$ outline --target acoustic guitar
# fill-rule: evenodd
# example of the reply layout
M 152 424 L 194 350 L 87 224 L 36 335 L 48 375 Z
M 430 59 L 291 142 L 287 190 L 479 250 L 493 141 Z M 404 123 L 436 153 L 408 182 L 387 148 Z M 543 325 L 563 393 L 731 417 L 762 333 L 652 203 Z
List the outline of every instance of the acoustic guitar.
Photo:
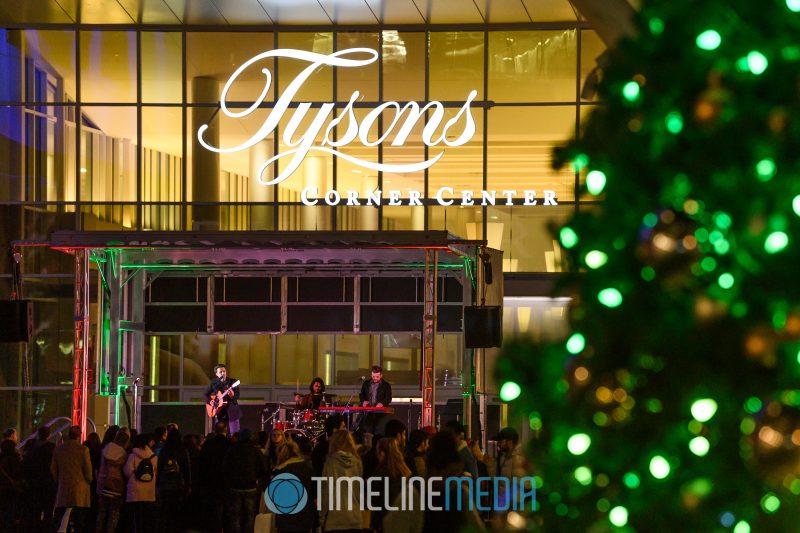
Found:
M 219 412 L 227 407 L 229 397 L 227 393 L 240 385 L 240 380 L 237 380 L 228 388 L 224 391 L 218 391 L 215 396 L 212 396 L 211 400 L 206 405 L 206 411 L 208 416 L 212 418 L 216 416 Z

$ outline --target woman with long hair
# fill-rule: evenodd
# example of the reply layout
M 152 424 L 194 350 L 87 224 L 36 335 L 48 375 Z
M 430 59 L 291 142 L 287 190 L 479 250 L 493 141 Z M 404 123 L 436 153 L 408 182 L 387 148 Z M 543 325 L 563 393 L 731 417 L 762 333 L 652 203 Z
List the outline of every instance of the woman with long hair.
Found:
M 383 522 L 388 512 L 386 508 L 392 506 L 400 493 L 402 484 L 407 482 L 412 473 L 404 461 L 397 439 L 389 438 L 382 438 L 378 443 L 376 449 L 378 464 L 372 477 L 383 478 L 377 485 L 378 489 L 377 501 L 373 501 L 374 506 L 381 510 L 373 510 L 370 519 L 370 526 L 372 530 L 378 532 L 383 531 Z
M 332 435 L 329 442 L 329 452 L 323 468 L 322 477 L 327 478 L 323 484 L 321 499 L 321 522 L 323 531 L 360 531 L 362 527 L 362 506 L 360 493 L 354 489 L 353 484 L 345 483 L 338 485 L 337 480 L 344 477 L 362 477 L 363 471 L 361 460 L 357 455 L 356 446 L 352 436 L 347 430 L 336 430 Z M 336 496 L 337 489 L 343 492 Z M 335 508 L 338 501 L 338 509 Z
M 273 472 L 274 476 L 278 476 L 282 474 L 291 474 L 298 478 L 305 489 L 307 496 L 307 500 L 303 508 L 299 510 L 293 509 L 291 513 L 281 514 L 275 514 L 275 527 L 279 533 L 294 533 L 314 531 L 318 524 L 318 516 L 316 510 L 316 485 L 312 480 L 312 469 L 310 463 L 305 459 L 299 446 L 291 437 L 287 437 L 278 450 L 277 457 L 278 464 Z

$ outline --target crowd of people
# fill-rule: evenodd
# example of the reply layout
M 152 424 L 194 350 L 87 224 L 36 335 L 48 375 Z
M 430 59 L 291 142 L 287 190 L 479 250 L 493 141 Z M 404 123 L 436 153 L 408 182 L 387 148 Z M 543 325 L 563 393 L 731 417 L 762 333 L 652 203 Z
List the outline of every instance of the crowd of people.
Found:
M 334 413 L 325 420 L 325 434 L 314 442 L 280 430 L 256 433 L 244 428 L 230 435 L 226 423 L 219 421 L 210 435 L 183 435 L 174 423 L 145 434 L 111 425 L 102 438 L 93 432 L 81 443 L 79 426 L 72 426 L 56 445 L 47 428 L 40 428 L 37 435 L 18 450 L 17 432 L 7 431 L 0 446 L 0 519 L 5 531 L 39 532 L 65 530 L 68 522 L 72 531 L 123 532 L 167 532 L 196 531 L 253 532 L 257 514 L 267 512 L 262 494 L 274 476 L 287 472 L 301 480 L 309 495 L 307 503 L 293 514 L 274 514 L 274 527 L 278 532 L 311 531 L 457 531 L 462 525 L 482 529 L 492 518 L 472 508 L 411 514 L 384 510 L 383 502 L 397 500 L 405 478 L 463 476 L 482 478 L 489 476 L 519 477 L 525 475 L 526 467 L 516 431 L 507 427 L 497 437 L 499 458 L 484 457 L 478 442 L 468 440 L 459 421 L 450 421 L 442 429 L 428 428 L 408 432 L 401 420 L 387 420 L 382 435 L 348 431 L 343 417 Z M 356 491 L 337 495 L 344 503 L 338 507 L 329 505 L 333 485 L 318 494 L 314 476 L 337 479 L 342 477 L 385 478 L 389 481 L 376 485 L 387 489 L 371 507 L 380 510 L 362 511 L 366 506 Z

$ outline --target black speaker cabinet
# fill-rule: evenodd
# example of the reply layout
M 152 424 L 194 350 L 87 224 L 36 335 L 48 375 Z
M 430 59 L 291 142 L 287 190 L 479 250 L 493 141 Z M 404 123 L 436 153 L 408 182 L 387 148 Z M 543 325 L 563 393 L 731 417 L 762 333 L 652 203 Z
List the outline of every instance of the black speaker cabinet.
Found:
M 31 300 L 9 300 L 4 301 L 0 301 L 0 342 L 29 342 L 32 335 L 33 325 L 33 309 Z
M 466 348 L 485 348 L 500 347 L 503 339 L 502 330 L 502 307 L 496 306 L 470 306 L 464 308 L 464 336 Z

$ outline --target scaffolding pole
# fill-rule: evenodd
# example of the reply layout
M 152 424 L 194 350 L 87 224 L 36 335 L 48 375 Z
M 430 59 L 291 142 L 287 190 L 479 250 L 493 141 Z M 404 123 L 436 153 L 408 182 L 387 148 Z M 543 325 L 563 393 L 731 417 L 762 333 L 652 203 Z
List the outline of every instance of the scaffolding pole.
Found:
M 435 426 L 435 352 L 434 348 L 437 323 L 437 295 L 438 273 L 438 251 L 434 249 L 425 249 L 424 309 L 423 326 L 423 365 L 422 386 L 423 392 L 422 415 L 422 427 Z
M 72 424 L 81 427 L 81 441 L 86 440 L 87 424 L 89 361 L 89 284 L 90 280 L 89 251 L 85 249 L 77 249 L 73 252 L 75 257 L 74 310 L 74 363 Z

